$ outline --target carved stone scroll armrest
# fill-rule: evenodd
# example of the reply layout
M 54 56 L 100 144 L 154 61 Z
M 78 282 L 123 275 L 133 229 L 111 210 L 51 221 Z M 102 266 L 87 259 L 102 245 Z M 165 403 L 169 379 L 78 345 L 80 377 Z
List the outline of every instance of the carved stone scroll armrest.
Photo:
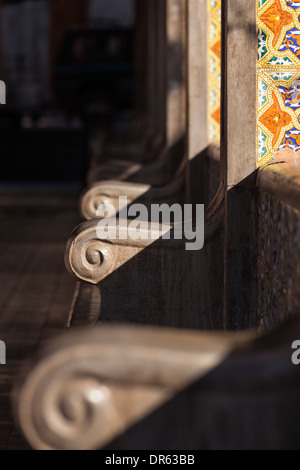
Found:
M 99 237 L 98 227 L 99 219 L 93 219 L 93 220 L 85 222 L 78 226 L 74 231 L 66 246 L 65 255 L 65 264 L 70 273 L 82 281 L 94 284 L 98 284 L 104 279 L 134 257 L 140 252 L 147 247 L 151 247 L 155 242 L 162 243 L 161 236 L 171 230 L 171 226 L 157 224 L 150 229 L 149 222 L 141 223 L 140 229 L 141 239 L 135 240 L 128 238 L 128 230 L 129 224 L 133 221 L 116 219 L 106 223 L 106 229 L 112 234 L 115 230 L 115 236 L 111 235 L 105 239 Z
M 83 223 L 76 228 L 73 233 L 67 244 L 65 252 L 65 264 L 70 273 L 74 275 L 81 281 L 98 284 L 116 270 L 129 261 L 146 248 L 159 248 L 178 249 L 185 250 L 186 239 L 174 239 L 171 225 L 166 225 L 152 224 L 145 222 L 140 222 L 140 239 L 134 240 L 128 237 L 128 228 L 132 221 L 123 219 L 112 219 L 111 223 L 107 221 L 106 228 L 110 235 L 115 231 L 115 236 L 109 235 L 104 239 L 99 237 L 98 226 L 100 219 L 93 219 Z M 224 205 L 224 189 L 222 185 L 215 199 L 205 212 L 205 244 L 209 244 L 213 238 L 216 231 L 218 231 L 223 219 Z M 96 206 L 98 202 L 91 202 L 90 210 Z M 170 239 L 164 239 L 162 235 L 170 233 Z M 107 191 L 108 197 L 112 197 L 110 191 Z
M 138 122 L 133 127 L 131 131 L 127 136 L 128 137 L 125 141 L 121 140 L 121 142 L 108 142 L 106 143 L 104 155 L 110 158 L 116 158 L 121 156 L 119 155 L 125 156 L 130 161 L 150 160 L 163 146 L 163 139 L 161 135 L 158 135 L 149 129 L 145 129 L 146 126 L 143 120 Z
M 170 163 L 168 157 L 168 149 L 164 149 L 159 156 L 152 163 L 146 164 L 136 163 L 131 161 L 112 159 L 105 160 L 98 166 L 89 172 L 87 180 L 89 185 L 98 182 L 106 180 L 131 181 L 137 183 L 142 183 L 146 182 L 151 185 L 160 186 L 166 184 L 170 177 Z
M 291 347 L 296 338 L 300 337 L 299 317 L 269 335 L 258 338 L 254 333 L 206 333 L 137 327 L 118 327 L 104 326 L 83 332 L 70 333 L 49 344 L 30 366 L 17 387 L 14 400 L 18 420 L 25 435 L 32 446 L 37 449 L 101 449 L 118 437 L 120 443 L 124 434 L 123 448 L 136 448 L 137 441 L 146 448 L 181 449 L 201 448 L 220 449 L 294 448 L 297 444 L 300 394 L 300 379 L 298 371 L 291 359 L 293 351 Z M 138 422 L 137 432 L 130 433 Z
M 144 184 L 116 181 L 105 181 L 94 184 L 83 193 L 80 202 L 80 211 L 83 217 L 87 220 L 98 218 L 97 210 L 100 206 L 109 207 L 114 206 L 115 210 L 109 213 L 110 218 L 119 212 L 119 198 L 123 196 L 127 197 L 128 206 L 136 201 L 150 204 L 153 203 L 168 203 L 183 202 L 184 182 L 185 184 L 184 176 L 181 175 L 170 182 L 168 185 L 160 187 L 152 187 L 148 184 Z
M 86 332 L 67 334 L 49 344 L 40 354 L 19 383 L 15 398 L 17 417 L 24 434 L 33 448 L 43 450 L 56 449 L 79 450 L 97 449 L 107 444 L 115 437 L 146 416 L 182 390 L 220 364 L 241 340 L 230 335 L 224 337 L 219 334 L 211 335 L 134 327 L 113 327 L 103 326 Z
M 200 250 L 203 239 L 203 218 L 197 226 L 193 235 L 180 224 L 176 225 L 176 231 L 173 225 L 159 225 L 128 219 L 94 219 L 81 224 L 73 233 L 66 247 L 65 258 L 67 268 L 78 280 L 96 285 L 101 289 L 101 321 L 129 322 L 191 328 L 219 328 L 223 310 L 223 297 L 222 254 L 220 250 L 223 235 L 222 226 L 224 207 L 222 190 L 216 199 L 206 213 L 204 248 Z M 221 287 L 217 293 L 215 287 L 204 296 L 199 295 L 199 285 L 208 285 L 207 275 L 213 276 L 212 265 L 218 274 L 218 281 Z M 192 241 L 185 238 L 187 233 L 196 238 Z M 185 311 L 187 304 L 189 309 Z

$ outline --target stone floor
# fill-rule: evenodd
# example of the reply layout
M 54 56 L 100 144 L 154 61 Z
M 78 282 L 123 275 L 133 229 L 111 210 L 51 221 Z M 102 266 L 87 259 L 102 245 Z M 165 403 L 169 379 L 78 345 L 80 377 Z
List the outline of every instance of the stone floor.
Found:
M 15 379 L 24 361 L 32 355 L 40 342 L 60 332 L 70 321 L 69 315 L 76 284 L 76 282 L 65 269 L 63 257 L 65 245 L 70 233 L 80 221 L 77 208 L 78 194 L 73 191 L 60 193 L 53 189 L 45 191 L 36 189 L 30 191 L 26 190 L 0 191 L 0 340 L 5 341 L 7 350 L 7 366 L 0 365 L 0 450 L 17 450 L 28 449 L 12 417 L 11 394 Z

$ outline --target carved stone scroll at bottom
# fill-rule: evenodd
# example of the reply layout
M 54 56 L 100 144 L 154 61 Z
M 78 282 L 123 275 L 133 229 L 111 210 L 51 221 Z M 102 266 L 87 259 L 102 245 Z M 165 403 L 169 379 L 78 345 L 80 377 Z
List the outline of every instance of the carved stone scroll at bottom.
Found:
M 179 391 L 218 365 L 245 337 L 211 335 L 154 329 L 103 326 L 99 328 L 66 335 L 49 344 L 39 357 L 31 366 L 28 373 L 18 386 L 15 395 L 16 410 L 19 423 L 26 437 L 33 448 L 43 450 L 55 449 L 78 450 L 96 449 L 108 444 L 111 440 L 157 408 Z
M 34 449 L 85 450 L 103 448 L 118 438 L 126 449 L 141 445 L 145 448 L 220 449 L 299 448 L 298 431 L 300 396 L 300 379 L 297 367 L 299 352 L 292 349 L 294 339 L 300 336 L 299 316 L 266 336 L 257 337 L 255 333 L 215 333 L 182 331 L 141 327 L 105 326 L 64 335 L 48 345 L 30 366 L 16 388 L 14 398 L 17 417 L 24 434 Z

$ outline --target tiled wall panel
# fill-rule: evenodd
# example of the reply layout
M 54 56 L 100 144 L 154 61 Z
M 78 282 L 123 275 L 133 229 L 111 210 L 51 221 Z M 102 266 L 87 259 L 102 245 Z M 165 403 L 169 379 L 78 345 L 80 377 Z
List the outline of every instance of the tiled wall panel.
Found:
M 208 87 L 209 137 L 209 141 L 218 143 L 220 140 L 220 103 L 221 81 L 221 0 L 208 0 L 208 62 L 209 60 L 208 69 Z
M 289 0 L 257 0 L 258 4 L 257 20 L 258 30 L 258 65 L 257 69 L 258 103 L 258 130 L 257 134 L 258 150 L 258 166 L 273 159 L 275 153 L 283 149 L 287 149 L 292 152 L 298 152 L 300 148 L 300 29 L 300 2 Z

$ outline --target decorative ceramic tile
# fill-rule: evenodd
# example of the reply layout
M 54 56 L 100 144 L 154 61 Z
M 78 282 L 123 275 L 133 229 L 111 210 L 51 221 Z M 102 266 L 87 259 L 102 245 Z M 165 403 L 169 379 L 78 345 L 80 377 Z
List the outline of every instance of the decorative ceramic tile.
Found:
M 221 0 L 208 0 L 208 60 L 209 60 L 208 69 L 209 74 L 208 81 L 208 97 L 209 129 L 209 138 L 210 142 L 220 142 L 220 104 L 221 82 Z
M 259 6 L 258 16 L 259 38 L 259 66 L 272 65 L 277 65 L 289 67 L 300 66 L 300 25 L 299 21 L 300 9 L 300 5 L 299 1 L 285 0 L 258 0 Z
M 258 32 L 258 63 L 257 74 L 258 96 L 258 129 L 257 133 L 258 147 L 258 166 L 271 160 L 276 152 L 282 149 L 290 149 L 295 152 L 300 150 L 300 54 L 300 1 L 296 2 L 291 0 L 258 0 L 258 12 L 257 16 Z
M 300 124 L 299 120 L 300 112 L 300 79 L 300 71 L 282 71 L 278 72 L 269 70 L 258 70 L 258 163 L 261 164 L 270 160 L 273 156 L 275 152 L 283 148 L 290 148 L 296 151 L 300 150 Z

